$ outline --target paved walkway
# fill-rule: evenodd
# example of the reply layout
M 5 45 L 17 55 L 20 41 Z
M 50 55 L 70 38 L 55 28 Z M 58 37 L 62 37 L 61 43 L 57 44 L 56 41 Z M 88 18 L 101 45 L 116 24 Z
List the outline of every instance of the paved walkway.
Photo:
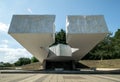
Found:
M 120 82 L 120 76 L 119 74 L 113 75 L 115 74 L 0 74 L 0 82 Z

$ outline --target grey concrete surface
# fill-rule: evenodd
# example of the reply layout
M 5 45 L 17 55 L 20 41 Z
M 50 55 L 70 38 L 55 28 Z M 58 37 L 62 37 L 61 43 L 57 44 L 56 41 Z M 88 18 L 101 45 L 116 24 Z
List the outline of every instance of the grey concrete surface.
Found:
M 100 74 L 101 75 L 97 74 L 89 74 L 91 75 L 86 74 L 82 75 L 84 74 L 0 74 L 0 82 L 120 82 L 120 75 L 108 74 L 104 74 L 106 75 Z
M 105 69 L 100 70 L 102 69 L 98 70 L 100 69 L 91 68 L 89 69 L 82 69 L 74 70 L 68 71 L 70 70 L 63 70 L 61 71 L 57 70 L 59 71 L 55 70 L 57 71 L 53 70 L 41 70 L 43 69 L 39 70 L 0 70 L 1 75 L 2 74 L 6 74 L 4 73 L 8 74 L 9 72 L 9 74 L 20 73 L 20 74 L 23 73 L 21 74 L 27 73 L 31 74 L 36 73 L 49 74 L 120 74 L 120 69 L 109 69 L 103 70 Z

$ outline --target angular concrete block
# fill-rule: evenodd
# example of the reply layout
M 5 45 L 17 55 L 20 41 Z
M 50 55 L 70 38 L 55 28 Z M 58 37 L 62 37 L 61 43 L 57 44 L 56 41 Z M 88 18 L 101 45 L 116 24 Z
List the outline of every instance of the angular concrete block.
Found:
M 49 48 L 52 52 L 56 54 L 56 56 L 72 56 L 72 50 L 70 46 L 69 45 L 59 44 L 57 45 L 55 45 Z
M 97 15 L 85 16 L 81 16 L 77 15 L 79 16 L 67 16 L 66 27 L 67 25 L 66 29 L 67 33 L 66 38 L 67 42 L 70 46 L 75 48 L 79 48 L 79 51 L 76 52 L 72 55 L 75 60 L 79 60 L 81 59 L 92 49 L 101 41 L 105 38 L 108 33 L 108 29 L 103 16 L 101 15 Z
M 50 45 L 55 42 L 54 41 L 55 37 L 54 38 L 55 30 L 55 24 L 54 26 L 55 16 L 53 15 L 14 15 L 12 19 L 8 33 L 15 39 L 24 47 L 33 55 L 38 58 L 41 62 L 47 57 L 49 49 L 49 45 Z

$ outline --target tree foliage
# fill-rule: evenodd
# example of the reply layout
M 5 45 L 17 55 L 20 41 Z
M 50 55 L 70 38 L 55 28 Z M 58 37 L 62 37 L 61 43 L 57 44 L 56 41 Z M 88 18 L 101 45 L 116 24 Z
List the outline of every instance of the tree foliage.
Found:
M 120 29 L 118 29 L 118 30 L 112 38 L 110 33 L 109 35 L 108 33 L 108 36 L 101 42 L 93 49 L 82 59 L 102 59 L 100 60 L 105 59 L 111 59 L 120 58 Z
M 28 64 L 32 63 L 30 62 L 32 61 L 28 58 L 26 58 L 22 57 L 24 58 L 19 58 L 18 61 L 17 61 L 13 64 L 16 66 L 20 66 Z
M 55 43 L 54 43 L 50 46 L 54 45 L 59 44 L 67 44 L 66 41 L 66 34 L 64 30 L 62 29 L 61 28 L 60 32 L 55 33 Z
M 40 61 L 35 57 L 33 56 L 31 59 L 31 63 L 38 62 Z
M 5 62 L 0 62 L 0 67 L 12 67 L 14 65 L 8 62 L 4 63 Z

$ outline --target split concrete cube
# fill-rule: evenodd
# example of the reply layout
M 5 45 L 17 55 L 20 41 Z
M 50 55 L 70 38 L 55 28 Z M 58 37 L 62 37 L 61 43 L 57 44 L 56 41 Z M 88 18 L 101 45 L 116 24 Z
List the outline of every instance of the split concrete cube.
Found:
M 108 29 L 104 19 L 104 16 L 102 15 L 96 15 L 84 16 L 76 15 L 78 16 L 69 15 L 68 17 L 67 15 L 66 24 L 66 33 L 67 31 L 66 35 L 67 34 L 66 38 L 67 42 L 71 47 L 75 48 L 79 48 L 79 51 L 76 52 L 72 54 L 72 56 L 75 60 L 79 60 L 81 59 L 92 49 L 101 41 L 105 38 L 108 33 Z
M 53 42 L 54 44 L 55 36 L 55 23 L 54 25 L 55 19 L 55 15 L 14 15 L 12 19 L 10 27 L 8 33 L 15 39 L 25 48 L 33 55 L 38 58 L 41 62 L 47 57 L 49 49 L 49 44 L 50 46 Z

